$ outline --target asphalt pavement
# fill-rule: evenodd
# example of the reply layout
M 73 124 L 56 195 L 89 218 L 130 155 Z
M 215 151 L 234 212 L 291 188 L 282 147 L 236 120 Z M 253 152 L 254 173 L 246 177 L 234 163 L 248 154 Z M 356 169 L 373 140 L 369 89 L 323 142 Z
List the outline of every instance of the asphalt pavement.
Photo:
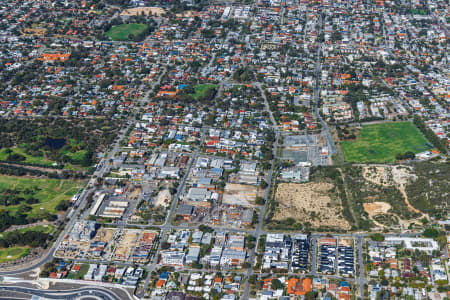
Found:
M 0 286 L 0 292 L 5 291 L 21 293 L 29 295 L 42 297 L 48 299 L 81 299 L 85 300 L 90 299 L 120 300 L 122 300 L 115 293 L 109 290 L 99 287 L 84 287 L 76 289 L 70 290 L 47 290 L 27 288 L 18 286 Z M 16 299 L 18 298 L 12 297 L 6 299 Z

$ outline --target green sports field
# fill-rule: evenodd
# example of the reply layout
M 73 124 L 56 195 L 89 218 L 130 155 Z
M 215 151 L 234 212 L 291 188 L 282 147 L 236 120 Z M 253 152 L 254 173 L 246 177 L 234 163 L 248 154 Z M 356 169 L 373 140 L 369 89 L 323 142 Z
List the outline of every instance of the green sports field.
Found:
M 354 141 L 345 141 L 341 142 L 345 160 L 349 162 L 360 162 L 364 163 L 369 162 L 381 163 L 386 162 L 394 162 L 396 154 L 410 151 L 415 153 L 419 153 L 429 149 L 428 142 L 418 129 L 410 122 L 394 122 L 390 123 L 385 123 L 366 125 L 362 126 L 360 133 Z
M 106 34 L 108 37 L 115 41 L 124 41 L 129 40 L 129 35 L 132 34 L 135 36 L 137 36 L 143 32 L 149 27 L 145 24 L 141 24 L 131 23 L 129 24 L 123 24 L 111 27 L 111 28 Z

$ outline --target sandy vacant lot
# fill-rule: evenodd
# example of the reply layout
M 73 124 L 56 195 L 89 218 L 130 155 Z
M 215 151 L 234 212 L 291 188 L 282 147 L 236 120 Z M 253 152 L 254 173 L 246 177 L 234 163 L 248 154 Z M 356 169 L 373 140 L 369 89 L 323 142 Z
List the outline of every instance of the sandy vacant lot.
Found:
M 115 253 L 115 257 L 116 259 L 125 261 L 128 260 L 132 250 L 135 246 L 137 241 L 140 234 L 140 230 L 124 230 L 123 235 L 120 241 L 117 246 Z
M 155 7 L 135 7 L 137 8 L 132 8 L 122 11 L 120 15 L 123 16 L 132 16 L 141 15 L 143 14 L 147 16 L 149 15 L 156 16 L 160 16 L 166 12 L 163 8 Z
M 186 11 L 184 11 L 181 13 L 176 14 L 177 17 L 187 17 L 185 18 L 196 16 L 194 15 L 198 15 L 198 12 L 190 10 Z
M 108 243 L 110 242 L 114 234 L 115 230 L 114 228 L 109 228 L 101 227 L 97 232 L 93 240 L 96 241 Z
M 279 220 L 289 218 L 293 218 L 301 222 L 310 222 L 313 227 L 332 227 L 347 230 L 351 229 L 350 225 L 345 219 L 342 214 L 342 206 L 339 200 L 335 200 L 330 197 L 329 192 L 333 187 L 333 184 L 322 182 L 309 182 L 300 184 L 292 183 L 282 183 L 278 185 L 276 196 L 276 200 L 279 204 L 275 212 L 274 219 Z
M 25 28 L 24 31 L 25 34 L 28 34 L 40 36 L 45 35 L 47 31 L 47 29 L 43 28 Z
M 155 207 L 161 206 L 166 207 L 168 207 L 170 202 L 171 202 L 171 195 L 169 190 L 167 189 L 162 189 L 158 194 L 156 198 Z
M 255 201 L 257 196 L 263 197 L 263 191 L 259 191 L 258 187 L 249 185 L 236 184 L 232 184 L 228 183 L 225 187 L 222 203 L 230 205 L 251 206 L 255 206 Z
M 363 177 L 370 182 L 380 185 L 386 186 L 393 185 L 404 185 L 416 179 L 416 177 L 411 171 L 410 167 L 402 166 L 396 166 L 394 167 L 390 166 L 367 166 L 363 168 Z
M 363 177 L 368 181 L 372 183 L 384 186 L 396 186 L 403 195 L 405 202 L 409 209 L 413 211 L 418 213 L 422 213 L 411 205 L 405 191 L 405 185 L 415 181 L 417 177 L 412 171 L 411 167 L 407 166 L 382 166 L 368 166 L 363 168 Z
M 350 247 L 348 246 L 353 246 L 354 242 L 354 240 L 350 238 L 345 238 L 339 237 L 338 240 L 338 245 L 343 246 Z
M 385 202 L 364 203 L 363 205 L 364 209 L 372 220 L 379 226 L 384 226 L 375 220 L 374 217 L 378 215 L 392 215 L 397 217 L 402 225 L 406 228 L 411 223 L 417 223 L 423 216 L 427 217 L 428 216 L 412 206 L 405 191 L 405 186 L 415 181 L 418 177 L 413 173 L 413 169 L 409 166 L 405 166 L 401 165 L 397 166 L 380 165 L 376 166 L 364 166 L 362 174 L 365 180 L 372 183 L 383 186 L 394 186 L 401 192 L 408 208 L 412 211 L 422 214 L 422 216 L 415 220 L 404 220 L 394 214 L 389 213 L 391 205 Z
M 364 210 L 368 213 L 369 217 L 372 217 L 381 214 L 386 214 L 391 208 L 390 204 L 389 204 L 385 202 L 375 202 L 371 203 L 363 203 Z

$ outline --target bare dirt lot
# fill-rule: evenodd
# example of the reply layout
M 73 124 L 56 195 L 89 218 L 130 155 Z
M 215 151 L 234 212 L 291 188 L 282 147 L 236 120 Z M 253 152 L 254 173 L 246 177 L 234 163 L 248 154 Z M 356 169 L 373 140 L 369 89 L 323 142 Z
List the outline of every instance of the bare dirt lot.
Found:
M 186 10 L 188 11 L 184 11 L 181 13 L 176 14 L 177 17 L 192 17 L 199 14 L 198 13 L 198 12 L 190 10 Z
M 416 179 L 416 176 L 412 172 L 410 168 L 405 166 L 388 166 L 381 165 L 377 166 L 367 166 L 363 168 L 363 177 L 367 180 L 371 182 L 376 184 L 385 186 L 400 185 L 404 185 Z
M 368 181 L 379 185 L 386 186 L 396 186 L 403 195 L 405 199 L 406 204 L 410 210 L 414 211 L 419 213 L 420 212 L 409 203 L 408 198 L 405 192 L 405 185 L 416 180 L 417 176 L 413 173 L 410 167 L 402 166 L 385 166 L 381 165 L 379 166 L 367 166 L 363 168 L 363 177 Z
M 123 235 L 120 241 L 117 245 L 117 247 L 115 253 L 115 259 L 120 260 L 127 261 L 131 253 L 135 246 L 140 234 L 140 230 L 124 230 Z
M 107 228 L 101 227 L 97 232 L 93 240 L 102 242 L 109 243 L 114 235 L 115 229 L 111 228 Z
M 255 205 L 255 201 L 257 196 L 263 197 L 263 191 L 259 189 L 259 188 L 255 186 L 238 184 L 233 184 L 227 183 L 225 187 L 224 195 L 222 201 L 224 204 L 233 205 L 247 206 L 247 207 Z
M 391 208 L 390 204 L 389 204 L 385 202 L 375 202 L 371 203 L 363 203 L 364 210 L 368 213 L 369 217 L 372 217 L 379 214 L 386 214 Z
M 410 204 L 409 200 L 405 191 L 405 186 L 415 181 L 417 177 L 413 172 L 412 168 L 408 166 L 399 166 L 379 165 L 375 166 L 364 166 L 362 174 L 365 180 L 372 183 L 383 186 L 392 186 L 398 189 L 401 193 L 409 210 L 421 214 L 426 217 L 426 215 L 421 212 Z M 403 220 L 397 215 L 389 213 L 391 205 L 385 202 L 375 202 L 371 203 L 364 203 L 363 205 L 364 209 L 372 220 L 378 225 L 381 223 L 375 221 L 376 216 L 385 215 L 391 215 L 397 217 L 402 225 L 407 227 L 411 223 L 418 223 L 418 220 Z
M 339 199 L 333 199 L 330 195 L 330 191 L 333 187 L 332 183 L 320 182 L 309 182 L 300 184 L 294 183 L 282 183 L 278 185 L 275 199 L 279 204 L 275 212 L 274 220 L 282 220 L 288 218 L 293 218 L 298 221 L 311 223 L 312 227 L 326 227 L 339 228 L 345 230 L 352 229 L 347 220 L 342 216 L 342 206 Z
M 25 28 L 24 30 L 24 34 L 28 35 L 32 35 L 41 36 L 45 35 L 47 31 L 47 29 L 43 28 Z
M 344 246 L 348 247 L 353 246 L 354 242 L 354 240 L 350 238 L 340 238 L 342 237 L 338 238 L 338 245 L 343 246 Z
M 167 189 L 162 189 L 158 194 L 156 198 L 155 206 L 157 207 L 159 206 L 168 207 L 171 201 L 171 197 L 172 198 L 169 190 Z
M 147 16 L 151 15 L 154 16 L 160 16 L 166 12 L 163 8 L 155 7 L 135 7 L 137 8 L 132 8 L 122 11 L 120 15 L 123 16 L 135 16 L 139 15 L 139 16 L 143 14 Z

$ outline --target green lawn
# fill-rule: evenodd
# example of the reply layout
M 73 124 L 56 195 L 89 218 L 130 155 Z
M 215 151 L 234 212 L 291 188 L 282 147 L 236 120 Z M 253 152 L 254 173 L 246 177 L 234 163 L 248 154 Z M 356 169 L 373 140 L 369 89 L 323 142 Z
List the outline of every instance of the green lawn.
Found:
M 391 123 L 382 123 L 362 126 L 361 130 L 355 141 L 344 141 L 341 143 L 346 162 L 374 162 L 378 163 L 389 162 L 394 162 L 396 154 L 410 151 L 415 153 L 419 153 L 430 149 L 426 144 L 428 142 L 418 129 L 410 122 L 393 122 Z
M 0 262 L 4 262 L 16 260 L 29 254 L 30 250 L 27 246 L 10 246 L 12 247 L 0 249 Z M 6 234 L 17 232 L 24 233 L 30 231 L 36 231 L 44 233 L 50 233 L 55 230 L 53 225 L 37 225 L 29 227 L 15 230 L 14 230 Z M 4 238 L 4 234 L 0 234 L 0 238 Z
M 85 157 L 87 153 L 87 150 L 80 150 L 75 152 L 65 151 L 60 154 L 70 157 L 70 158 L 73 162 L 77 164 L 81 164 Z
M 26 153 L 23 149 L 16 147 L 15 148 L 11 148 L 9 149 L 12 150 L 12 154 L 16 153 L 21 155 L 25 157 L 26 158 L 22 163 L 34 164 L 38 164 L 43 165 L 50 166 L 55 162 L 45 159 L 45 157 L 43 156 L 32 156 Z M 0 150 L 0 161 L 6 161 L 8 157 L 10 154 L 7 153 L 8 148 L 5 148 Z
M 24 228 L 11 231 L 9 232 L 17 232 L 24 233 L 30 231 L 36 231 L 44 233 L 50 233 L 54 230 L 54 226 L 49 224 L 47 225 L 37 225 Z M 4 237 L 3 236 L 3 233 L 0 233 L 0 238 Z
M 29 231 L 36 231 L 44 233 L 50 233 L 54 230 L 54 226 L 52 225 L 36 225 L 34 226 L 29 227 L 20 229 L 17 230 L 22 233 Z
M 91 167 L 78 165 L 73 165 L 69 163 L 67 163 L 64 165 L 64 169 L 66 170 L 70 170 L 83 172 L 88 170 Z
M 68 156 L 74 162 L 72 163 L 81 164 L 85 157 L 88 152 L 87 150 L 80 150 L 73 152 L 71 152 L 67 150 L 63 150 L 61 153 L 61 156 Z M 76 143 L 78 142 L 74 139 L 69 139 L 68 142 L 71 146 L 77 148 L 81 148 L 81 143 Z
M 144 24 L 140 24 L 132 23 L 130 24 L 123 24 L 116 26 L 112 26 L 111 28 L 106 34 L 108 37 L 115 41 L 121 41 L 130 40 L 128 35 L 133 34 L 135 37 L 145 31 L 148 27 L 148 25 Z
M 203 97 L 208 89 L 217 87 L 217 85 L 215 84 L 201 84 L 194 86 L 195 93 L 191 95 L 196 99 L 200 98 L 198 97 Z
M 22 190 L 28 188 L 38 187 L 39 189 L 33 196 L 39 200 L 39 203 L 31 204 L 32 210 L 28 213 L 33 216 L 37 216 L 43 213 L 47 212 L 54 214 L 57 212 L 56 207 L 61 201 L 70 199 L 71 197 L 82 189 L 85 183 L 84 181 L 52 179 L 29 178 L 10 176 L 0 176 L 0 193 L 7 189 L 14 189 L 14 188 Z M 0 209 L 6 209 L 12 212 L 16 212 L 20 205 L 13 205 L 11 206 L 0 206 Z
M 30 250 L 29 248 L 25 247 L 9 247 L 11 248 L 4 249 L 0 249 L 0 263 L 2 263 L 15 260 L 25 256 L 29 254 Z

